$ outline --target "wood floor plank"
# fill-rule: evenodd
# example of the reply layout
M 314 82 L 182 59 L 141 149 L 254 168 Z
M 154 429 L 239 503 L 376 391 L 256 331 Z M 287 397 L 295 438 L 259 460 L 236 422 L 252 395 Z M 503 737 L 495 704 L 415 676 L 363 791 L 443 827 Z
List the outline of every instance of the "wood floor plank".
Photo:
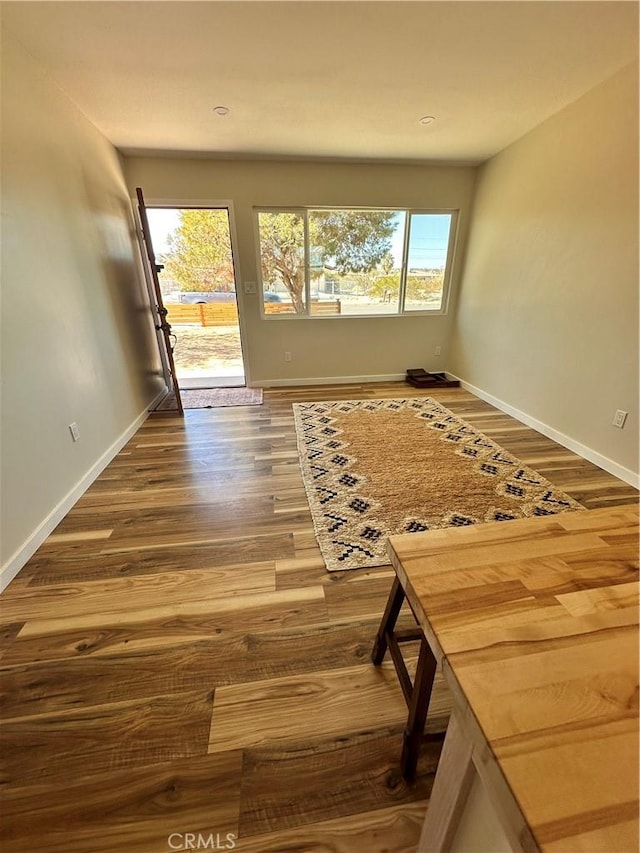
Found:
M 325 853 L 353 853 L 393 851 L 393 853 L 414 853 L 426 810 L 426 803 L 422 800 L 366 812 L 357 812 L 348 816 L 295 827 L 291 829 L 271 831 L 261 835 L 243 836 L 239 839 L 237 850 L 243 853 L 308 853 L 314 851 Z
M 123 695 L 134 700 L 161 695 L 185 693 L 199 689 L 210 689 L 234 679 L 244 680 L 241 674 L 246 671 L 247 639 L 241 635 L 232 635 L 227 638 L 210 639 L 176 647 L 164 647 L 162 657 L 153 649 L 135 649 L 126 654 L 90 657 L 84 656 L 66 660 L 49 660 L 39 664 L 5 667 L 0 672 L 1 683 L 0 708 L 4 719 L 40 715 L 118 702 Z
M 244 477 L 238 471 L 233 475 L 222 476 L 218 474 L 213 478 L 209 472 L 194 484 L 194 476 L 182 471 L 179 475 L 183 483 L 172 484 L 154 482 L 150 476 L 141 480 L 134 473 L 118 479 L 108 490 L 103 480 L 101 490 L 97 491 L 76 510 L 78 515 L 90 515 L 98 508 L 107 505 L 113 510 L 122 511 L 130 507 L 134 509 L 180 506 L 190 506 L 197 503 L 214 504 L 228 499 L 228 493 L 231 484 L 235 500 L 276 500 L 282 497 L 305 494 L 301 479 L 294 471 L 276 477 L 269 472 L 267 476 L 257 477 L 255 468 L 246 470 Z
M 247 676 L 245 680 L 264 680 L 302 673 L 327 672 L 334 669 L 340 670 L 364 663 L 368 664 L 378 625 L 377 620 L 355 623 L 328 622 L 316 626 L 306 625 L 296 629 L 276 630 L 248 635 Z M 299 653 L 304 648 L 304 654 Z
M 30 853 L 36 849 L 52 853 L 113 853 L 120 850 L 129 853 L 168 853 L 181 840 L 177 835 L 169 842 L 171 834 L 201 833 L 206 837 L 218 833 L 226 841 L 227 833 L 238 834 L 242 753 L 229 751 L 213 756 L 200 756 L 97 774 L 88 772 L 51 792 L 49 786 L 43 782 L 11 791 L 4 790 L 2 796 L 3 816 L 0 840 L 3 853 Z
M 30 586 L 17 592 L 3 602 L 3 614 L 5 619 L 12 619 L 17 615 L 27 619 L 48 618 L 54 612 L 57 619 L 73 618 L 79 608 L 79 601 L 84 614 L 94 613 L 102 616 L 106 613 L 125 612 L 143 601 L 146 607 L 163 606 L 171 595 L 181 602 L 192 600 L 198 601 L 209 596 L 216 597 L 251 592 L 268 592 L 275 589 L 275 564 L 270 561 L 252 564 L 251 572 L 242 571 L 242 566 L 225 566 L 218 569 L 166 572 L 116 579 L 98 580 L 78 583 L 49 585 L 43 588 Z
M 426 743 L 422 749 L 415 783 L 409 786 L 397 771 L 397 742 L 402 726 L 385 730 L 366 731 L 333 739 L 320 740 L 309 738 L 284 748 L 249 749 L 245 752 L 240 817 L 240 837 L 278 831 L 320 821 L 334 815 L 345 816 L 429 798 L 442 743 Z
M 226 537 L 217 541 L 195 542 L 184 542 L 166 545 L 150 543 L 146 548 L 137 547 L 123 548 L 107 545 L 89 559 L 79 551 L 64 557 L 46 554 L 31 561 L 37 571 L 30 582 L 30 586 L 46 586 L 55 584 L 145 575 L 177 571 L 203 570 L 235 565 L 240 567 L 267 561 L 291 558 L 296 553 L 292 534 L 288 532 L 259 536 Z
M 82 531 L 67 532 L 67 533 L 60 532 L 60 527 L 57 527 L 55 532 L 50 535 L 47 540 L 47 546 L 64 546 L 70 544 L 81 543 L 94 542 L 108 539 L 111 535 L 114 529 L 86 529 Z
M 311 738 L 320 730 L 327 734 L 351 733 L 380 726 L 401 724 L 406 717 L 406 707 L 392 663 L 387 660 L 381 667 L 374 667 L 368 663 L 360 666 L 338 669 L 222 687 L 216 693 L 208 751 L 215 752 L 230 748 L 249 748 L 267 743 L 280 744 L 296 739 Z M 437 689 L 435 685 L 430 707 L 432 716 L 448 716 L 450 709 L 449 695 Z M 260 727 L 255 726 L 255 718 L 260 719 Z
M 262 537 L 278 530 L 292 532 L 309 530 L 309 509 L 289 515 L 285 520 L 277 519 L 273 512 L 269 511 L 264 518 L 248 518 L 242 515 L 229 516 L 214 523 L 211 518 L 203 518 L 181 525 L 180 520 L 172 520 L 160 528 L 152 529 L 146 525 L 144 517 L 136 519 L 135 529 L 116 528 L 110 543 L 110 548 L 135 550 L 151 546 L 156 547 L 164 545 L 186 545 L 227 540 L 232 536 L 236 538 Z
M 94 705 L 89 708 L 4 721 L 0 732 L 1 760 L 0 785 L 18 787 L 48 780 L 52 789 L 82 775 L 161 762 L 172 759 L 206 754 L 214 691 L 200 691 L 106 705 Z
M 251 506 L 251 502 L 243 506 L 233 505 L 232 502 L 211 504 L 201 503 L 187 506 L 150 508 L 133 510 L 127 509 L 109 512 L 114 527 L 110 539 L 110 547 L 124 546 L 128 543 L 137 543 L 143 547 L 145 543 L 167 544 L 195 541 L 211 541 L 233 532 L 240 536 L 242 529 L 245 534 L 255 535 L 273 532 L 273 526 L 269 524 L 273 511 L 273 501 L 264 501 L 261 506 Z M 95 507 L 93 513 L 86 513 L 72 510 L 59 525 L 60 531 L 78 533 L 93 531 L 99 519 L 99 513 Z M 309 527 L 309 512 L 307 508 L 286 522 L 300 528 Z
M 359 618 L 371 618 L 383 613 L 395 575 L 391 566 L 375 570 L 364 570 L 344 572 L 335 572 L 331 574 L 331 581 L 326 583 L 325 590 L 327 605 L 331 618 L 338 619 L 346 618 L 357 614 Z M 360 580 L 360 576 L 367 579 Z
M 39 664 L 7 666 L 0 670 L 1 683 L 0 706 L 3 718 L 23 717 L 116 702 L 123 693 L 131 699 L 205 689 L 282 677 L 288 675 L 345 668 L 368 660 L 378 624 L 370 622 L 357 625 L 332 623 L 252 634 L 236 633 L 220 633 L 216 638 L 164 647 L 160 656 L 156 647 L 131 648 L 118 655 L 80 655 L 64 660 L 48 660 Z M 304 644 L 304 656 L 298 653 Z
M 24 626 L 24 622 L 17 621 L 5 623 L 0 627 L 0 659 L 5 658 L 13 647 L 14 641 Z
M 287 559 L 276 560 L 276 589 L 281 591 L 308 586 L 315 586 L 326 581 L 326 568 L 320 550 L 316 547 L 309 556 L 298 556 Z
M 81 614 L 69 617 L 61 624 L 59 619 L 30 620 L 23 625 L 15 642 L 5 650 L 4 665 L 12 665 L 80 657 L 108 655 L 152 647 L 160 653 L 164 647 L 175 647 L 230 633 L 270 631 L 279 627 L 312 626 L 326 622 L 328 618 L 323 588 L 317 586 L 274 592 L 232 596 L 130 610 L 123 614 Z

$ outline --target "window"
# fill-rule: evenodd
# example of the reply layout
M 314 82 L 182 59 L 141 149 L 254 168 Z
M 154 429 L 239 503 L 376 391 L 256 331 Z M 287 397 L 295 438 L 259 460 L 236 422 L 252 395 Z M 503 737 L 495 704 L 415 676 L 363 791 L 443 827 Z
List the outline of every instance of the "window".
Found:
M 289 313 L 306 314 L 307 304 L 307 289 L 305 285 L 305 214 L 301 212 L 259 212 L 262 290 L 265 313 Z
M 431 212 L 377 209 L 259 209 L 257 215 L 264 316 L 369 316 L 406 314 L 418 312 L 441 312 L 445 310 L 455 225 L 455 212 Z
M 443 304 L 445 277 L 451 228 L 451 214 L 425 214 L 417 213 L 410 216 L 408 251 L 406 266 L 406 283 L 403 306 L 405 311 L 417 311 L 440 310 Z

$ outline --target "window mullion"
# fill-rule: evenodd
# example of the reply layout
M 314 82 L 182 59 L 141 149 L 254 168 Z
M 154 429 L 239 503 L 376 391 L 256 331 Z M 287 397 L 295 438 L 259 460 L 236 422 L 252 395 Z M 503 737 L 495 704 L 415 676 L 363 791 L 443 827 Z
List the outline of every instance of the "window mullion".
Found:
M 310 281 L 310 264 L 309 241 L 309 220 L 308 222 L 309 213 L 308 209 L 304 209 L 304 249 L 305 259 L 304 263 L 305 277 L 305 297 L 306 315 L 311 316 Z
M 407 278 L 408 270 L 407 271 L 410 233 L 411 212 L 406 210 L 403 245 L 403 250 L 400 281 L 400 288 L 398 313 L 403 314 L 405 311 L 405 299 Z

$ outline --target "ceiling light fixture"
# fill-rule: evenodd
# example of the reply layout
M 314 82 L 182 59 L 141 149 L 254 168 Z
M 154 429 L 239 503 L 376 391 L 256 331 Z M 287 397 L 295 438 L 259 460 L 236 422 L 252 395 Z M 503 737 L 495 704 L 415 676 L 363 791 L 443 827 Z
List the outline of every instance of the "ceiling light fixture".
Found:
M 229 114 L 230 110 L 229 108 L 225 106 L 220 105 L 213 108 L 213 112 L 217 115 L 220 116 L 225 116 Z
M 428 115 L 424 116 L 419 119 L 419 123 L 424 126 L 426 126 L 430 125 L 435 121 L 435 117 L 431 115 Z

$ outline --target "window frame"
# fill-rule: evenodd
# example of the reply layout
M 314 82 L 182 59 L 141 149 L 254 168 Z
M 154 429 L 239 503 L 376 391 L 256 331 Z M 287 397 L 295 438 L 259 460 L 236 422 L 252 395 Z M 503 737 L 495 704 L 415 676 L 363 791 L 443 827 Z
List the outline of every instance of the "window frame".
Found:
M 460 210 L 456 208 L 420 208 L 361 206 L 353 205 L 310 205 L 306 206 L 254 206 L 253 213 L 258 292 L 260 299 L 260 318 L 268 320 L 307 320 L 382 319 L 405 317 L 419 317 L 442 316 L 448 313 L 451 285 L 457 240 Z M 405 213 L 402 259 L 398 305 L 396 311 L 387 313 L 358 314 L 310 315 L 311 298 L 308 213 L 315 211 L 329 211 L 333 210 L 354 210 L 361 211 Z M 259 217 L 260 213 L 292 213 L 301 215 L 303 219 L 304 234 L 305 314 L 289 312 L 269 314 L 265 311 Z M 415 215 L 450 215 L 451 219 L 447 252 L 445 263 L 441 304 L 438 309 L 406 310 L 404 306 L 408 273 L 409 244 L 411 228 L 411 216 Z
M 413 209 L 408 211 L 403 256 L 403 280 L 401 284 L 399 315 L 405 316 L 444 315 L 448 313 L 450 286 L 457 234 L 459 210 L 444 209 L 434 210 L 421 210 Z M 439 309 L 413 310 L 407 310 L 405 306 L 407 281 L 409 276 L 409 259 L 411 228 L 411 218 L 414 215 L 451 215 L 448 244 L 444 270 L 441 305 Z

